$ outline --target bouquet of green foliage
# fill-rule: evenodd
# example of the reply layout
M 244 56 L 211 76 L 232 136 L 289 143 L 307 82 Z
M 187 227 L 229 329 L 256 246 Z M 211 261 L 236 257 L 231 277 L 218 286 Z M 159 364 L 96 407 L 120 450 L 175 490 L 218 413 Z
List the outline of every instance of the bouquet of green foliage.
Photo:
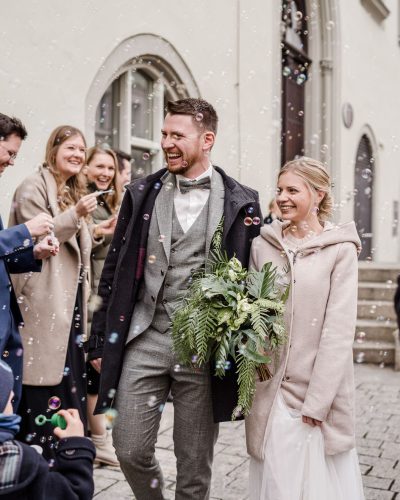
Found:
M 288 292 L 288 286 L 283 292 L 277 283 L 277 269 L 272 267 L 272 263 L 266 263 L 260 271 L 246 271 L 236 257 L 230 259 L 214 246 L 211 263 L 206 271 L 196 273 L 188 290 L 175 312 L 172 325 L 172 335 L 174 350 L 183 364 L 198 366 L 214 360 L 216 376 L 224 377 L 226 368 L 230 366 L 229 355 L 235 360 L 238 378 L 238 404 L 232 415 L 232 419 L 241 414 L 247 415 L 251 407 L 255 391 L 255 377 L 257 372 L 262 381 L 271 377 L 267 366 L 272 360 L 266 353 L 270 354 L 286 341 L 286 336 L 283 321 L 284 305 Z

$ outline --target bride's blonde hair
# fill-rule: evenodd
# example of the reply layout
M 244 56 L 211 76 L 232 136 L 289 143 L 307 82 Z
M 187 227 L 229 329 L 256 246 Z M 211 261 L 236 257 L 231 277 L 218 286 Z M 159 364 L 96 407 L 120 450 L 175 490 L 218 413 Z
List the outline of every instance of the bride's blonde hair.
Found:
M 324 196 L 319 205 L 318 218 L 321 221 L 326 221 L 331 217 L 333 210 L 333 198 L 331 192 L 331 179 L 324 165 L 318 160 L 306 157 L 301 157 L 287 162 L 282 168 L 279 173 L 278 178 L 283 174 L 287 172 L 292 172 L 301 177 L 313 193 L 314 192 L 319 191 L 324 193 Z

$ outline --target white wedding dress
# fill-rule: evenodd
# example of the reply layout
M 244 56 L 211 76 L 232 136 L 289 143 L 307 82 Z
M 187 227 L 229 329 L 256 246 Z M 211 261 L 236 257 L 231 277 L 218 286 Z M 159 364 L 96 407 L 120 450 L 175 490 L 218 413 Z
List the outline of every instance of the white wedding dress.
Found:
M 279 390 L 273 411 L 272 419 L 265 445 L 265 460 L 261 461 L 251 458 L 250 462 L 249 489 L 249 500 L 364 500 L 363 488 L 357 454 L 355 449 L 335 455 L 325 455 L 323 435 L 320 428 L 303 423 L 301 415 L 298 411 L 288 408 Z

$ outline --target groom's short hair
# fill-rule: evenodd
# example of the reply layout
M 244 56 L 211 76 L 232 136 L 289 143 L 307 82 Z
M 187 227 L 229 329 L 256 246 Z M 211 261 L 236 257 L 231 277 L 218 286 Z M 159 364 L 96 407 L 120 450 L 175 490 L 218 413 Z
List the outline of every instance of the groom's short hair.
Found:
M 177 114 L 188 115 L 192 116 L 194 123 L 201 129 L 210 131 L 215 134 L 217 133 L 218 119 L 217 113 L 212 105 L 203 99 L 195 98 L 187 98 L 174 101 L 168 101 L 166 108 L 167 113 L 172 115 Z

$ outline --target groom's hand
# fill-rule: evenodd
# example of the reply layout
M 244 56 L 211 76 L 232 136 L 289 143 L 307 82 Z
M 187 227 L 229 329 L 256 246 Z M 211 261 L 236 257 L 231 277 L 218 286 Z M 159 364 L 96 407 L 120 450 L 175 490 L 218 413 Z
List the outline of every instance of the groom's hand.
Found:
M 95 358 L 97 359 L 90 360 L 90 362 L 94 369 L 99 373 L 101 372 L 101 366 L 102 358 Z
M 309 425 L 313 427 L 318 426 L 320 427 L 322 425 L 322 421 L 315 419 L 311 417 L 305 416 L 303 414 L 302 419 L 303 423 L 309 424 Z

